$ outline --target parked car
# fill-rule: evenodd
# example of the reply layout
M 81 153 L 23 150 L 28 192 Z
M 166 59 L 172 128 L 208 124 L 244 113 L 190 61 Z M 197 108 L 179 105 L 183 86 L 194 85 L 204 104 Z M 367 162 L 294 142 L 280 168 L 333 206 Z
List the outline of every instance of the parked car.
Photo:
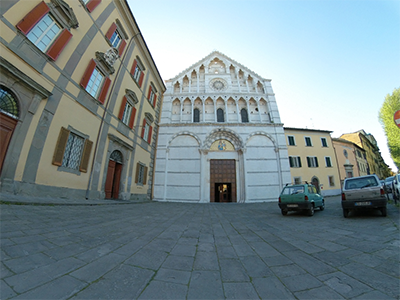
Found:
M 392 189 L 393 197 L 397 203 L 398 200 L 400 200 L 400 174 L 396 174 L 392 182 Z
M 315 208 L 319 208 L 321 211 L 325 209 L 324 199 L 321 195 L 317 193 L 315 186 L 311 184 L 305 183 L 306 184 L 286 185 L 283 189 L 279 198 L 279 206 L 281 210 L 282 215 L 287 215 L 288 211 L 303 211 L 307 212 L 308 216 L 313 216 Z
M 363 176 L 350 178 L 346 178 L 344 181 L 342 191 L 342 200 L 341 202 L 343 211 L 343 215 L 346 219 L 349 215 L 349 212 L 353 210 L 374 209 L 379 209 L 384 217 L 387 215 L 387 199 L 383 188 L 377 176 L 375 174 Z
M 392 183 L 394 179 L 394 176 L 390 176 L 392 177 L 387 177 L 384 182 L 384 187 L 385 193 L 392 193 Z

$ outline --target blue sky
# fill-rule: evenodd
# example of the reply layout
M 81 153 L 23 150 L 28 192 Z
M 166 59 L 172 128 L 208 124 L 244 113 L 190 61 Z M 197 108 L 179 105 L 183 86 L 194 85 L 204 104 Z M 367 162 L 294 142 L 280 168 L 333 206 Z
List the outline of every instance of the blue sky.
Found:
M 386 137 L 377 116 L 386 95 L 400 87 L 400 0 L 312 0 L 308 1 L 298 0 L 204 0 L 200 1 L 180 0 L 149 0 L 143 1 L 127 0 L 163 79 L 169 80 L 216 49 L 265 78 L 271 79 L 283 126 L 328 130 L 332 131 L 332 137 L 362 129 L 374 135 L 385 161 L 392 169 L 396 170 L 388 151 Z

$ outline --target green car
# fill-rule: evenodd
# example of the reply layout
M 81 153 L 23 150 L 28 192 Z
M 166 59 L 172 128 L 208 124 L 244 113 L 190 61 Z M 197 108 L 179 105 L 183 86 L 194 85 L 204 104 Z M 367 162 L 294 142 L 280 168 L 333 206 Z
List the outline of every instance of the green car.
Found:
M 288 211 L 303 211 L 307 212 L 308 216 L 313 216 L 315 208 L 318 208 L 322 211 L 325 207 L 324 203 L 324 199 L 317 191 L 314 185 L 306 183 L 307 184 L 286 185 L 282 191 L 279 198 L 279 206 L 283 215 L 287 215 Z

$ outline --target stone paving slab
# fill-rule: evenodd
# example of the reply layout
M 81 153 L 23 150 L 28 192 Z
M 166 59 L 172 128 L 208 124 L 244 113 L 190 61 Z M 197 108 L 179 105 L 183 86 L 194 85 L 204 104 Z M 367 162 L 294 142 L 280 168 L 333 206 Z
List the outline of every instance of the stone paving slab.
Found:
M 294 212 L 282 217 L 276 202 L 255 204 L 194 204 L 149 202 L 137 203 L 76 200 L 57 204 L 59 199 L 23 199 L 16 197 L 7 202 L 2 194 L 0 209 L 1 229 L 0 299 L 400 299 L 400 221 L 399 207 L 389 204 L 387 217 L 381 217 L 379 212 L 358 213 L 345 220 L 342 215 L 339 197 L 328 197 L 325 211 L 317 211 L 313 217 Z

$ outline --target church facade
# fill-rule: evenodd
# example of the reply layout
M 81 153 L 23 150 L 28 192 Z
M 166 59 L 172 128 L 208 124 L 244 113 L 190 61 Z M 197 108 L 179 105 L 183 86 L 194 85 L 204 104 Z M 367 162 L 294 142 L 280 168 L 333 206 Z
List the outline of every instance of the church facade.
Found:
M 227 202 L 250 203 L 276 201 L 283 186 L 291 181 L 288 153 L 283 127 L 270 80 L 262 77 L 218 51 L 214 51 L 209 55 L 166 82 L 167 89 L 164 96 L 159 126 L 154 177 L 153 201 L 193 202 Z

